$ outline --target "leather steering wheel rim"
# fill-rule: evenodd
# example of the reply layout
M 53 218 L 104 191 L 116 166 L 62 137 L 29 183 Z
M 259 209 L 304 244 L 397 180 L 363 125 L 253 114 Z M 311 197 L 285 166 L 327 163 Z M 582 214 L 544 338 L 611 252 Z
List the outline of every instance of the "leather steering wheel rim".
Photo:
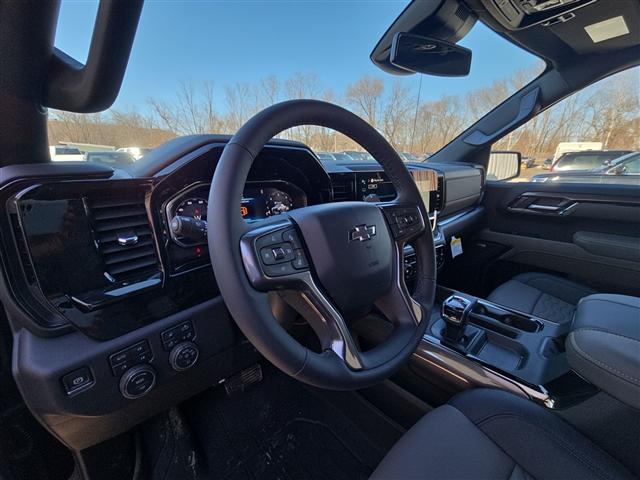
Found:
M 261 354 L 285 373 L 308 384 L 324 388 L 344 390 L 363 388 L 374 384 L 392 375 L 414 352 L 424 334 L 435 296 L 435 259 L 433 239 L 428 222 L 428 215 L 417 186 L 407 168 L 393 148 L 376 130 L 358 116 L 336 105 L 316 100 L 291 100 L 274 105 L 257 114 L 242 126 L 225 147 L 213 175 L 208 204 L 208 241 L 212 265 L 221 294 L 233 318 L 243 333 Z M 333 129 L 351 138 L 374 156 L 397 189 L 396 201 L 385 205 L 384 218 L 388 220 L 388 213 L 402 206 L 414 207 L 423 228 L 420 235 L 412 239 L 417 261 L 417 274 L 414 295 L 408 298 L 401 273 L 401 255 L 394 262 L 400 298 L 407 304 L 397 308 L 404 309 L 416 320 L 412 325 L 404 321 L 383 344 L 369 352 L 359 353 L 364 360 L 355 368 L 329 348 L 317 354 L 299 343 L 282 328 L 274 317 L 265 292 L 257 290 L 247 269 L 252 265 L 241 245 L 244 238 L 257 228 L 276 228 L 285 218 L 281 215 L 250 225 L 240 216 L 239 202 L 253 161 L 267 142 L 282 131 L 301 125 L 314 125 Z M 372 206 L 364 207 L 363 202 L 352 202 L 341 205 L 327 204 L 326 208 L 305 207 L 310 215 L 333 210 L 344 212 L 348 208 L 370 214 Z M 389 226 L 379 225 L 380 242 L 384 235 L 392 235 Z M 288 218 L 293 226 L 297 223 Z M 402 242 L 393 245 L 402 247 Z

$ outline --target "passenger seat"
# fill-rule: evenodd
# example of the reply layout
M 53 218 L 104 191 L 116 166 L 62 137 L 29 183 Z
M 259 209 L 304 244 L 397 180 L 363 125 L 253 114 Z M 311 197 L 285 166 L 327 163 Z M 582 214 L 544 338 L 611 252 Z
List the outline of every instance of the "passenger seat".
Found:
M 495 289 L 488 297 L 489 301 L 546 319 L 558 323 L 571 322 L 578 303 L 583 297 L 598 293 L 592 289 L 565 279 L 544 273 L 522 273 Z

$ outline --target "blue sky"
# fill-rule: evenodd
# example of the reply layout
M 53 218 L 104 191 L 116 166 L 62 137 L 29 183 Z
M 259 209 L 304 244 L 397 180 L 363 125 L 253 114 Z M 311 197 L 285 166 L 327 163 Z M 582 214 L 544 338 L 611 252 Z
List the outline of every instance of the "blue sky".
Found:
M 375 75 L 390 83 L 395 78 L 376 68 L 369 59 L 369 54 L 379 38 L 408 2 L 403 0 L 374 0 L 228 1 L 146 1 L 122 90 L 115 104 L 117 108 L 144 108 L 148 97 L 170 100 L 181 81 L 199 82 L 212 81 L 219 95 L 226 86 L 239 82 L 254 82 L 272 74 L 284 80 L 297 72 L 316 73 L 323 87 L 340 94 L 348 85 L 364 75 Z M 516 69 L 529 67 L 537 61 L 533 56 L 517 48 L 478 23 L 460 44 L 473 50 L 472 76 L 464 78 L 441 78 L 429 76 L 423 78 L 422 98 L 426 99 L 464 92 L 506 77 Z M 55 45 L 82 62 L 86 58 L 97 1 L 63 0 Z M 401 80 L 417 90 L 419 78 L 415 75 Z

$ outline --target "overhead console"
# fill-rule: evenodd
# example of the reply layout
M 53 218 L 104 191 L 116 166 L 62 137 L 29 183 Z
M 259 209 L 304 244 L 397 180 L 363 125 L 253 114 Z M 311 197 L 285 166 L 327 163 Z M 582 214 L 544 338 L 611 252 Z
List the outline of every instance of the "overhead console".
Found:
M 559 23 L 565 22 L 575 17 L 575 11 L 585 6 L 593 3 L 598 0 L 482 0 L 482 2 L 497 21 L 510 30 L 517 30 L 527 28 L 541 23 L 544 27 Z

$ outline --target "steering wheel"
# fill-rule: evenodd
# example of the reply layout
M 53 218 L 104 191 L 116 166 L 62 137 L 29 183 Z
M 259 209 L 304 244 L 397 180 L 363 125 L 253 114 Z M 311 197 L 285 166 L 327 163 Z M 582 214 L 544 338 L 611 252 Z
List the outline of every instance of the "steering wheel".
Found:
M 208 201 L 208 241 L 212 265 L 222 297 L 237 325 L 259 352 L 286 374 L 304 382 L 323 388 L 342 390 L 365 388 L 392 375 L 417 348 L 427 325 L 435 294 L 435 260 L 433 240 L 424 203 L 412 176 L 394 149 L 375 129 L 353 113 L 330 103 L 312 100 L 293 100 L 274 105 L 257 114 L 241 127 L 225 147 L 214 173 Z M 278 215 L 260 222 L 248 223 L 241 216 L 239 204 L 250 168 L 265 144 L 281 131 L 301 125 L 315 125 L 333 129 L 346 135 L 363 147 L 379 161 L 397 191 L 396 200 L 389 203 L 339 202 L 309 206 Z M 374 305 L 393 323 L 393 332 L 382 343 L 366 352 L 358 349 L 345 320 L 348 315 Z M 307 321 L 318 337 L 322 351 L 318 353 L 305 347 L 288 334 L 275 318 L 268 297 L 268 292 L 279 292 Z M 415 247 L 417 263 L 417 278 L 413 297 L 408 293 L 403 274 L 403 246 L 410 241 Z

